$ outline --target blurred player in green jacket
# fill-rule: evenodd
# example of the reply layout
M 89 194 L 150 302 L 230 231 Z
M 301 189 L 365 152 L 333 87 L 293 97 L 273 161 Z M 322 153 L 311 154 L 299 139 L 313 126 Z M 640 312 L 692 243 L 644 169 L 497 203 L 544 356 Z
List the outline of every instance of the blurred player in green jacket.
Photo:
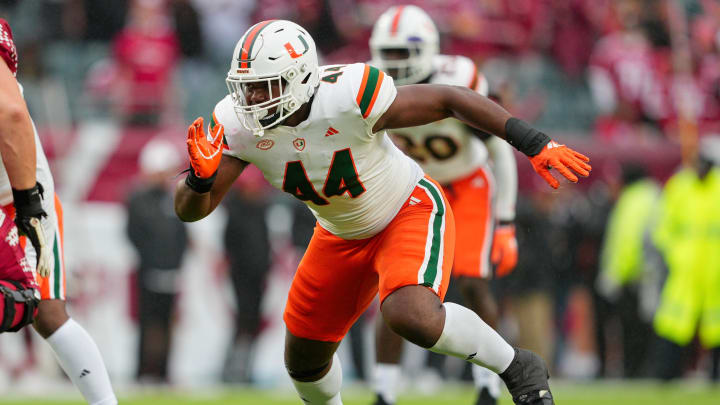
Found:
M 654 328 L 658 336 L 670 343 L 669 347 L 677 345 L 676 350 L 670 350 L 667 361 L 659 361 L 656 370 L 659 377 L 666 378 L 678 377 L 682 370 L 680 362 L 682 358 L 680 347 L 688 345 L 698 331 L 700 341 L 706 348 L 720 348 L 720 136 L 705 136 L 700 142 L 698 161 L 694 169 L 684 169 L 675 174 L 667 183 L 663 191 L 658 222 L 653 238 L 664 257 L 668 268 L 668 275 L 663 287 L 660 303 L 654 318 Z

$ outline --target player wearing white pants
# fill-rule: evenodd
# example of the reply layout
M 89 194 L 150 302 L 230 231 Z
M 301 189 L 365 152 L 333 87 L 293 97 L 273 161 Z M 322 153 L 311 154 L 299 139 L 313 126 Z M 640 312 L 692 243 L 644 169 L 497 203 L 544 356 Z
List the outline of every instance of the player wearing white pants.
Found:
M 102 357 L 95 343 L 88 333 L 67 314 L 65 300 L 65 271 L 63 257 L 62 232 L 62 211 L 60 203 L 55 194 L 53 179 L 36 130 L 33 125 L 35 135 L 36 157 L 36 177 L 42 200 L 41 204 L 46 216 L 40 219 L 43 232 L 37 243 L 42 246 L 39 267 L 37 251 L 39 247 L 24 241 L 26 258 L 31 268 L 43 269 L 36 276 L 41 298 L 33 327 L 46 340 L 53 350 L 60 365 L 88 403 L 94 405 L 112 405 L 117 404 Z M 0 19 L 0 58 L 4 63 L 2 67 L 5 71 L 7 66 L 14 77 L 17 70 L 17 55 L 10 28 L 6 20 Z M 12 189 L 7 173 L 4 168 L 0 174 L 0 202 L 5 212 L 15 215 L 15 206 L 13 197 L 18 191 Z M 22 92 L 22 87 L 17 84 Z

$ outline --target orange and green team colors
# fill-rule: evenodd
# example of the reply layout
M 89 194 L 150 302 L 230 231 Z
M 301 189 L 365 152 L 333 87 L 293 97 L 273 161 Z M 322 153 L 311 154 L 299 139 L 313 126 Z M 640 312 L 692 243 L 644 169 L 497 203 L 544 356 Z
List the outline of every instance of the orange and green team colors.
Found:
M 66 292 L 66 275 L 64 261 L 64 239 L 63 216 L 63 211 L 61 202 L 56 194 L 54 199 L 56 216 L 57 220 L 56 227 L 54 231 L 53 256 L 53 269 L 49 277 L 44 278 L 37 275 L 37 281 L 40 287 L 40 291 L 41 299 L 45 300 L 50 299 L 59 299 L 64 300 Z
M 66 274 L 64 262 L 64 242 L 63 219 L 63 212 L 61 203 L 56 193 L 54 197 L 55 210 L 57 221 L 54 228 L 53 245 L 53 267 L 49 276 L 45 278 L 36 275 L 36 282 L 39 284 L 41 299 L 45 300 L 52 299 L 60 299 L 64 300 L 66 295 Z M 12 203 L 2 207 L 12 219 L 15 215 L 15 208 Z M 24 251 L 28 243 L 26 236 L 20 236 L 20 244 Z
M 241 49 L 240 55 L 237 55 L 241 62 L 240 68 L 247 68 L 251 67 L 251 59 L 252 51 L 259 33 L 268 25 L 275 20 L 267 20 L 258 23 L 250 29 L 243 41 L 243 45 Z
M 212 116 L 211 129 L 210 127 L 211 133 L 214 129 L 218 124 L 218 120 L 217 120 L 215 112 L 214 113 L 213 111 Z
M 310 243 L 299 266 L 289 292 L 284 317 L 288 330 L 297 337 L 328 342 L 339 342 L 379 292 L 381 302 L 394 291 L 404 286 L 423 285 L 443 299 L 449 283 L 455 246 L 455 224 L 453 215 L 439 185 L 427 177 L 420 180 L 411 195 L 391 222 L 378 234 L 367 239 L 346 240 L 332 234 L 317 224 Z
M 369 65 L 365 65 L 361 86 L 357 95 L 356 101 L 359 106 L 363 118 L 367 118 L 371 112 L 384 79 L 384 73 L 376 68 Z
M 212 120 L 210 128 L 211 133 L 213 132 L 218 123 L 216 116 L 214 111 L 212 114 Z M 227 140 L 223 133 L 222 147 L 225 151 L 229 149 L 229 144 L 228 146 Z

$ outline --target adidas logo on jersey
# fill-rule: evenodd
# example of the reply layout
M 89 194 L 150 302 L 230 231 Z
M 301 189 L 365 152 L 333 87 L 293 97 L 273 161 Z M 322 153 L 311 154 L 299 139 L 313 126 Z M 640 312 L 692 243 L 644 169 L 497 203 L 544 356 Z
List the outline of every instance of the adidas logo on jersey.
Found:
M 413 196 L 411 196 L 409 200 L 409 205 L 415 205 L 421 202 L 422 202 L 422 200 Z
M 339 131 L 332 127 L 329 127 L 325 134 L 326 137 L 334 135 L 338 133 L 339 133 Z

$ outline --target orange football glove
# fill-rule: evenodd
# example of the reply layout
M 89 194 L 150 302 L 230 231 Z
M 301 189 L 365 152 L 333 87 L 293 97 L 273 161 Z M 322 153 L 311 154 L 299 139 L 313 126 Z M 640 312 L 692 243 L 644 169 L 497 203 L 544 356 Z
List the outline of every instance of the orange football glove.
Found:
M 205 179 L 212 177 L 217 170 L 222 156 L 222 145 L 224 137 L 224 128 L 220 123 L 213 128 L 209 126 L 209 131 L 212 137 L 210 140 L 203 131 L 203 118 L 199 117 L 188 127 L 187 146 L 191 165 L 196 176 Z
M 563 145 L 551 140 L 538 154 L 529 158 L 534 170 L 553 188 L 558 188 L 560 182 L 552 176 L 549 169 L 554 168 L 567 179 L 573 182 L 577 182 L 578 178 L 570 169 L 583 177 L 587 177 L 591 170 L 591 166 L 587 163 L 591 159 Z
M 511 273 L 514 269 L 517 263 L 518 257 L 518 249 L 514 225 L 500 225 L 495 229 L 491 254 L 491 261 L 496 267 L 496 277 L 503 277 Z

